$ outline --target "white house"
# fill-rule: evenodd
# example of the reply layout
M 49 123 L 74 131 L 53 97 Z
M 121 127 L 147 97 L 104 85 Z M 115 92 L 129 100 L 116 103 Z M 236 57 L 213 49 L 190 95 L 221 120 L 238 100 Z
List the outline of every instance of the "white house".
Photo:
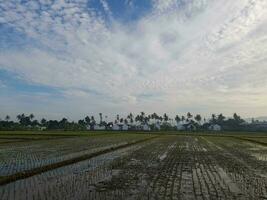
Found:
M 94 125 L 94 130 L 105 130 L 106 128 L 107 127 L 103 126 L 96 124 L 98 125 Z
M 146 131 L 150 131 L 151 130 L 149 125 L 148 124 L 144 124 L 143 126 L 142 124 L 142 130 Z
M 160 123 L 156 122 L 158 123 L 155 123 L 155 126 L 156 130 L 161 130 L 161 126 Z
M 125 131 L 126 131 L 130 128 L 129 127 L 127 124 L 123 124 L 122 126 L 122 130 Z
M 120 131 L 120 126 L 118 124 L 114 124 L 112 128 L 112 130 L 118 131 L 119 129 Z
M 209 126 L 208 129 L 212 131 L 221 131 L 222 129 L 223 128 L 219 125 L 217 124 L 213 124 Z
M 196 131 L 197 129 L 197 128 L 194 124 L 190 123 L 189 124 L 185 124 L 182 126 L 184 126 L 186 130 L 191 131 Z
M 177 123 L 176 128 L 178 128 L 176 129 L 180 131 L 185 130 L 185 128 L 183 124 L 179 123 Z
M 43 126 L 39 128 L 41 129 L 39 130 L 43 131 L 47 129 L 48 128 Z

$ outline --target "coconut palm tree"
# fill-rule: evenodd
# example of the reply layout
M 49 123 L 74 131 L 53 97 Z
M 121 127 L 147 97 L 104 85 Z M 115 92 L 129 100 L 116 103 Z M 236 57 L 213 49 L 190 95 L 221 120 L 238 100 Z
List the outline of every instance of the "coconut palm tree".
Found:
M 41 125 L 44 126 L 46 125 L 47 121 L 46 119 L 42 118 L 41 121 Z
M 211 123 L 216 123 L 216 116 L 217 115 L 213 114 L 212 115 Z
M 100 121 L 100 125 L 102 125 L 102 113 L 99 113 Z
M 30 120 L 32 120 L 35 116 L 32 114 L 29 115 Z
M 86 121 L 87 125 L 90 125 L 90 121 L 91 121 L 89 116 L 86 116 L 85 119 L 85 123 Z
M 10 120 L 10 116 L 8 115 L 6 115 L 5 120 L 8 121 Z
M 177 114 L 175 117 L 175 120 L 177 124 L 180 123 L 181 119 Z
M 200 114 L 197 114 L 195 117 L 195 119 L 198 123 L 200 126 L 200 123 L 202 119 L 202 118 Z
M 218 124 L 222 125 L 225 119 L 225 117 L 222 113 L 220 114 L 219 114 L 217 118 Z
M 194 116 L 189 112 L 188 111 L 187 116 L 188 121 L 190 121 L 190 119 Z
M 94 126 L 96 123 L 94 116 L 91 116 L 91 126 Z
M 166 113 L 164 113 L 163 118 L 166 123 L 169 119 L 169 118 Z

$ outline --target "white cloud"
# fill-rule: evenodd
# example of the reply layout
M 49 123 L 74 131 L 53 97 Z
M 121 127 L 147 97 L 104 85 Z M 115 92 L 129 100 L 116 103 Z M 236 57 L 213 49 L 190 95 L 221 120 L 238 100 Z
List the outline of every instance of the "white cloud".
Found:
M 2 1 L 0 5 L 2 9 L 0 16 L 1 21 L 24 33 L 39 45 L 29 45 L 24 51 L 10 50 L 0 52 L 0 68 L 18 73 L 26 80 L 36 83 L 59 88 L 63 90 L 67 98 L 71 98 L 72 105 L 85 101 L 98 102 L 95 109 L 101 110 L 106 109 L 116 112 L 114 109 L 139 111 L 143 110 L 163 112 L 174 112 L 179 111 L 179 107 L 197 110 L 205 109 L 206 113 L 216 111 L 216 105 L 223 107 L 217 111 L 230 113 L 235 110 L 244 114 L 249 114 L 244 111 L 245 106 L 249 107 L 247 112 L 255 110 L 262 116 L 262 108 L 267 107 L 266 100 L 267 81 L 265 77 L 267 73 L 267 36 L 267 0 L 225 0 L 221 1 L 209 0 L 154 0 L 153 10 L 134 24 L 120 24 L 113 20 L 111 25 L 107 25 L 100 15 L 87 7 L 87 0 L 68 1 L 60 0 L 54 1 L 40 0 L 22 5 L 15 1 Z M 106 12 L 111 16 L 112 12 L 106 0 L 101 2 Z

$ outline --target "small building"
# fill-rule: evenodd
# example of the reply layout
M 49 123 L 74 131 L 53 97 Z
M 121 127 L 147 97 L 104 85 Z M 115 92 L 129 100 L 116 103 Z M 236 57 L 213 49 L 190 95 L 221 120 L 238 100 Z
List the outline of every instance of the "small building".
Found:
M 151 129 L 149 125 L 148 124 L 144 124 L 141 126 L 143 131 L 150 131 Z
M 41 129 L 39 130 L 43 131 L 47 129 L 47 127 L 43 126 L 39 128 Z
M 176 128 L 177 130 L 181 131 L 185 130 L 185 126 L 183 124 L 179 123 L 177 123 Z
M 117 131 L 121 130 L 120 126 L 118 124 L 114 124 L 112 127 L 112 130 Z
M 184 126 L 185 130 L 190 131 L 196 131 L 197 129 L 197 128 L 194 124 L 190 123 L 182 125 Z
M 161 130 L 161 126 L 160 123 L 155 123 L 155 129 L 157 130 Z
M 123 131 L 128 131 L 129 127 L 127 124 L 123 124 L 121 127 Z
M 99 124 L 95 125 L 94 126 L 94 130 L 106 130 L 106 127 L 105 126 L 97 125 Z
M 219 125 L 217 124 L 213 124 L 211 125 L 207 128 L 211 131 L 221 131 L 222 129 L 223 128 Z

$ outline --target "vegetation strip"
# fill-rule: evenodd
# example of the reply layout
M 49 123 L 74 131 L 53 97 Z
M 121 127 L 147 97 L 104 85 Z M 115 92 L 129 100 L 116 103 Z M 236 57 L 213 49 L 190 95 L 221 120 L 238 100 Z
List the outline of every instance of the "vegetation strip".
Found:
M 233 138 L 240 139 L 241 140 L 250 142 L 259 144 L 265 146 L 267 146 L 267 143 L 265 142 L 263 142 L 252 139 L 241 137 L 236 136 L 232 136 Z
M 161 136 L 156 136 L 152 137 L 121 145 L 114 147 L 109 148 L 96 152 L 88 154 L 83 155 L 81 156 L 55 163 L 47 165 L 32 169 L 21 172 L 16 173 L 12 175 L 1 177 L 0 178 L 0 186 L 22 179 L 23 179 L 39 174 L 52 170 L 69 165 L 86 160 L 107 153 L 124 148 L 134 145 L 151 140 L 159 137 Z

